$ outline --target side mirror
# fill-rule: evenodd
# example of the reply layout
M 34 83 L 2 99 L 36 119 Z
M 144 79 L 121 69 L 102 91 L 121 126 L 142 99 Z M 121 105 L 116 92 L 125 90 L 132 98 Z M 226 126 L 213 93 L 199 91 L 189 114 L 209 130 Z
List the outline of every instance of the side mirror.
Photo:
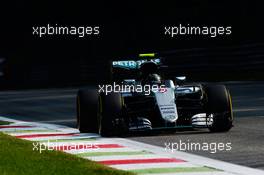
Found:
M 175 81 L 176 83 L 174 84 L 184 84 L 182 83 L 186 82 L 186 76 L 177 76 L 179 77 L 175 77 Z

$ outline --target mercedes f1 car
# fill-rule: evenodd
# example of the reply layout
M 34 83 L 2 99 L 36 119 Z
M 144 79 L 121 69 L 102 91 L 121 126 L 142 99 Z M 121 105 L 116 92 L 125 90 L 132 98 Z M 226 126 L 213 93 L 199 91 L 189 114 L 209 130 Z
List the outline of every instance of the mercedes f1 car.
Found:
M 115 86 L 109 91 L 105 92 L 103 88 L 97 89 L 79 89 L 77 96 L 77 124 L 80 132 L 87 132 L 98 133 L 104 136 L 108 136 L 121 135 L 126 133 L 130 133 L 134 131 L 145 131 L 184 128 L 208 128 L 212 132 L 225 132 L 231 130 L 233 119 L 231 96 L 227 88 L 223 85 L 213 85 L 198 83 L 188 83 L 184 81 L 185 77 L 178 77 L 171 79 L 162 78 L 161 73 L 159 68 L 161 64 L 161 59 L 157 58 L 148 58 L 135 61 L 131 60 L 123 61 L 112 61 L 112 72 L 115 76 L 114 80 Z M 123 74 L 130 79 L 123 78 L 122 78 Z M 134 79 L 131 79 L 131 75 L 133 75 Z

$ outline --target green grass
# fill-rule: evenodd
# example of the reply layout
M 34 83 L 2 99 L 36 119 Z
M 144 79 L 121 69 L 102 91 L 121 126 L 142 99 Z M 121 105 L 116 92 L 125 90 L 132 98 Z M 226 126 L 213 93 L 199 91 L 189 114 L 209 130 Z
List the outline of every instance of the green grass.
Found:
M 221 171 L 219 170 L 207 167 L 173 167 L 171 168 L 159 168 L 145 169 L 141 169 L 133 170 L 133 172 L 140 174 L 151 174 L 168 173 L 195 173 L 200 172 L 198 173 L 207 172 L 212 172 Z
M 18 139 L 14 137 L 4 134 L 0 132 L 0 174 L 3 175 L 47 175 L 51 174 L 58 175 L 78 175 L 82 174 L 93 175 L 131 175 L 134 173 L 113 169 L 85 159 L 72 155 L 58 151 L 44 151 L 40 154 L 39 151 L 33 151 L 33 142 Z
M 13 122 L 1 121 L 0 120 L 0 125 L 7 125 L 12 123 Z

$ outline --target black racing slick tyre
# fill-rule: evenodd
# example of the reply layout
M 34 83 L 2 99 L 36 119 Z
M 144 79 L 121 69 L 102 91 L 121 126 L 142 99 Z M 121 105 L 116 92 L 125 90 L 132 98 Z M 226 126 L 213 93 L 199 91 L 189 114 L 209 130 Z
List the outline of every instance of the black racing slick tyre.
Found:
M 100 133 L 102 136 L 106 136 L 108 137 L 112 136 L 119 135 L 120 130 L 119 132 L 118 127 L 116 121 L 121 115 L 123 106 L 123 101 L 122 97 L 120 93 L 112 93 L 105 95 L 106 94 L 100 95 L 100 112 L 101 118 Z
M 229 92 L 224 85 L 212 85 L 206 87 L 205 90 L 207 98 L 207 114 L 213 114 L 213 121 L 212 126 L 208 127 L 211 132 L 226 132 L 230 130 L 232 128 L 233 124 L 233 117 L 232 104 L 231 97 Z
M 99 133 L 99 124 L 98 115 L 99 103 L 97 90 L 86 89 L 82 89 L 78 91 L 77 98 L 77 126 L 80 132 L 83 133 Z

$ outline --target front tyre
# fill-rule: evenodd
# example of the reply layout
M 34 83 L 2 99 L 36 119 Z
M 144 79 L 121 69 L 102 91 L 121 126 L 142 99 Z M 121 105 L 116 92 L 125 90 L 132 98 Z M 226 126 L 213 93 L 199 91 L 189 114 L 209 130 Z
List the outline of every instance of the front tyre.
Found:
M 226 132 L 230 130 L 232 128 L 233 124 L 233 117 L 232 104 L 231 97 L 229 92 L 224 85 L 215 85 L 211 86 L 207 86 L 205 87 L 205 91 L 207 99 L 207 106 L 206 104 L 207 115 L 212 114 L 213 114 L 213 122 L 209 129 L 212 132 Z
M 77 98 L 77 127 L 81 133 L 99 133 L 99 126 L 98 113 L 99 103 L 98 98 L 98 94 L 96 90 L 88 89 L 82 89 L 78 91 Z
M 120 93 L 111 93 L 107 95 L 103 94 L 100 95 L 100 113 L 101 117 L 100 134 L 103 136 L 110 136 L 119 135 L 120 132 L 117 119 L 118 120 L 121 121 L 120 116 L 122 115 L 123 101 L 122 97 Z

